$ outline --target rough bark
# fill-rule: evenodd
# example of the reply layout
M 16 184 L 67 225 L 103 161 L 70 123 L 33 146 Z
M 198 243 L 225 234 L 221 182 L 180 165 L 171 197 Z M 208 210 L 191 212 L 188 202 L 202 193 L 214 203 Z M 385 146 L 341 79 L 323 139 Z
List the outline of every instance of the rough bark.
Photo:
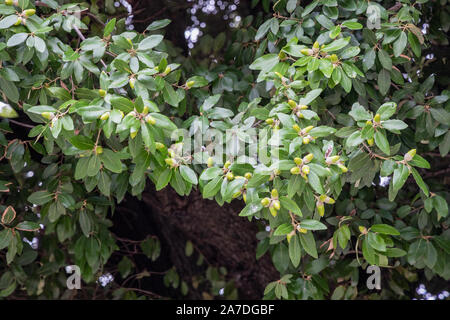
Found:
M 223 265 L 228 271 L 227 280 L 233 280 L 238 290 L 240 299 L 262 299 L 264 289 L 268 282 L 276 280 L 279 276 L 267 254 L 258 261 L 255 257 L 257 242 L 256 235 L 258 231 L 256 225 L 237 215 L 242 207 L 238 200 L 220 207 L 216 202 L 203 199 L 199 193 L 194 191 L 188 197 L 180 197 L 174 190 L 169 187 L 159 192 L 153 191 L 153 186 L 149 186 L 143 195 L 142 202 L 130 197 L 118 209 L 118 215 L 128 211 L 127 229 L 133 230 L 134 236 L 138 239 L 150 234 L 157 234 L 162 244 L 162 259 L 166 260 L 166 266 L 174 265 L 180 277 L 189 283 L 192 276 L 199 275 L 199 267 L 195 265 L 196 259 L 186 258 L 185 251 L 186 240 L 190 240 L 198 251 L 202 253 L 209 264 L 219 267 Z M 189 298 L 202 298 L 200 291 L 191 290 Z

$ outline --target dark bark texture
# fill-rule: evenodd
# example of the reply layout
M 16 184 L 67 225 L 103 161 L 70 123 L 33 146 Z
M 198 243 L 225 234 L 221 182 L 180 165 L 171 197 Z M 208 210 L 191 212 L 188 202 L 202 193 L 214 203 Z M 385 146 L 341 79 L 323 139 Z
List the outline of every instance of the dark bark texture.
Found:
M 203 199 L 199 192 L 193 191 L 188 197 L 180 197 L 174 190 L 169 187 L 159 192 L 153 190 L 149 183 L 148 189 L 142 196 L 142 202 L 130 196 L 118 207 L 118 211 L 115 215 L 120 221 L 122 235 L 138 240 L 150 235 L 157 235 L 162 245 L 161 258 L 165 268 L 173 265 L 182 279 L 189 283 L 192 277 L 199 274 L 199 268 L 196 264 L 196 259 L 189 258 L 185 254 L 186 241 L 190 240 L 196 249 L 204 255 L 205 259 L 210 265 L 219 267 L 224 266 L 227 270 L 227 280 L 233 280 L 239 294 L 239 299 L 262 299 L 264 289 L 268 282 L 273 281 L 279 278 L 279 274 L 275 269 L 268 254 L 257 261 L 255 255 L 257 243 L 256 234 L 258 232 L 256 224 L 238 216 L 243 205 L 237 200 L 221 207 L 214 201 Z M 202 298 L 200 290 L 190 290 L 188 298 Z

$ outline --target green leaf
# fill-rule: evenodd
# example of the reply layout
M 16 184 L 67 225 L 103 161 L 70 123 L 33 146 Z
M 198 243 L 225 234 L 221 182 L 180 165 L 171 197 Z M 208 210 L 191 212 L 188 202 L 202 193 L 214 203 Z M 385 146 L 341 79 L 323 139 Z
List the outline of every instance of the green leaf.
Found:
M 367 241 L 368 239 L 368 244 L 374 249 L 378 251 L 385 252 L 386 250 L 386 246 L 385 242 L 381 236 L 375 233 L 369 231 Z
M 305 234 L 301 233 L 299 234 L 300 240 L 302 246 L 309 255 L 316 259 L 318 258 L 318 255 L 315 241 L 312 232 L 308 232 Z
M 396 41 L 394 42 L 393 47 L 394 56 L 397 57 L 403 52 L 406 46 L 407 42 L 407 37 L 406 33 L 402 31 L 400 35 Z
M 291 223 L 284 223 L 277 227 L 277 228 L 274 232 L 274 236 L 279 236 L 286 235 L 292 232 L 293 231 L 293 227 Z
M 402 130 L 408 127 L 408 125 L 404 122 L 400 120 L 386 120 L 381 122 L 382 126 L 382 127 L 386 129 L 394 132 L 397 130 Z
M 398 105 L 394 102 L 388 102 L 383 104 L 379 107 L 379 108 L 376 113 L 380 115 L 380 119 L 382 120 L 386 120 L 390 118 L 395 113 L 397 106 Z
M 121 173 L 122 171 L 122 165 L 119 154 L 118 154 L 113 151 L 109 149 L 105 149 L 102 151 L 104 152 L 99 155 L 99 157 L 105 168 L 115 173 Z
M 161 35 L 150 35 L 140 42 L 137 50 L 142 51 L 148 50 L 153 48 L 160 44 L 163 39 L 163 36 Z
M 77 149 L 82 150 L 93 150 L 95 146 L 95 143 L 89 138 L 85 136 L 77 135 L 69 139 L 69 142 L 77 148 Z
M 116 18 L 112 18 L 106 25 L 105 24 L 103 36 L 104 38 L 110 35 L 113 30 L 114 30 L 116 22 Z
M 113 107 L 122 111 L 126 114 L 134 110 L 134 103 L 130 100 L 127 98 L 123 97 L 119 97 L 115 96 L 117 97 L 112 97 L 110 100 L 110 102 Z
M 372 115 L 361 105 L 357 103 L 354 103 L 350 112 L 348 113 L 355 121 L 370 120 L 372 119 Z
M 300 222 L 300 227 L 304 229 L 311 230 L 326 230 L 327 228 L 324 224 L 317 220 L 311 219 L 305 219 Z
M 42 205 L 52 200 L 54 195 L 47 191 L 38 191 L 33 193 L 26 199 L 31 203 L 32 203 L 36 205 Z
M 381 130 L 377 130 L 375 133 L 374 137 L 375 143 L 380 150 L 384 152 L 386 155 L 390 155 L 390 148 L 389 143 L 386 137 L 385 132 Z
M 289 242 L 289 256 L 294 267 L 298 267 L 301 259 L 301 248 L 298 236 L 297 234 L 294 234 L 291 238 Z
M 148 31 L 152 31 L 160 29 L 165 27 L 171 23 L 171 20 L 169 19 L 165 19 L 161 20 L 154 21 L 145 29 Z
M 417 184 L 427 197 L 429 195 L 429 191 L 427 186 L 423 180 L 419 173 L 415 168 L 411 168 L 411 172 Z
M 295 201 L 291 199 L 286 196 L 282 196 L 279 200 L 280 200 L 281 207 L 284 208 L 301 217 L 303 216 L 301 210 L 298 206 Z
M 170 180 L 172 176 L 172 171 L 170 168 L 166 168 L 159 176 L 159 177 L 156 184 L 156 189 L 157 191 L 161 190 L 166 187 Z
M 18 33 L 16 34 L 15 34 L 8 39 L 7 44 L 8 47 L 13 47 L 19 45 L 25 41 L 28 37 L 28 34 L 26 33 Z
M 180 169 L 180 173 L 183 178 L 183 179 L 192 184 L 196 185 L 198 182 L 197 176 L 195 172 L 189 167 L 185 165 L 181 165 L 179 169 Z
M 374 224 L 370 229 L 371 231 L 389 235 L 400 235 L 400 232 L 393 227 L 389 225 L 385 224 Z
M 24 231 L 36 231 L 40 229 L 40 225 L 38 223 L 29 221 L 23 221 L 16 225 L 16 229 Z
M 260 70 L 266 72 L 270 71 L 273 67 L 278 64 L 279 60 L 278 54 L 267 54 L 265 55 L 260 57 L 255 60 L 249 67 L 249 69 L 254 70 Z

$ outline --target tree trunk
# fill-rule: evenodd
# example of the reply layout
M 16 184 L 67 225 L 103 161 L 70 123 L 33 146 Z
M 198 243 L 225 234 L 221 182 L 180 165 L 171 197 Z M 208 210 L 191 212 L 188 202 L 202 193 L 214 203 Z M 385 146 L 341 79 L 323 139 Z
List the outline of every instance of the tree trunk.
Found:
M 258 230 L 256 225 L 244 218 L 238 216 L 243 204 L 237 200 L 221 207 L 214 201 L 203 199 L 199 192 L 193 191 L 188 197 L 180 197 L 174 190 L 169 187 L 159 192 L 154 191 L 154 186 L 148 186 L 142 197 L 143 202 L 129 196 L 117 209 L 116 218 L 121 220 L 126 216 L 126 221 L 119 221 L 119 229 L 129 229 L 132 233 L 131 238 L 142 239 L 149 235 L 157 235 L 161 242 L 162 249 L 160 259 L 166 260 L 164 268 L 175 266 L 178 273 L 189 285 L 193 276 L 205 273 L 196 264 L 196 259 L 185 255 L 186 242 L 190 240 L 210 265 L 219 267 L 224 266 L 227 270 L 227 280 L 233 280 L 238 292 L 240 299 L 262 299 L 264 289 L 268 282 L 273 281 L 279 278 L 279 274 L 275 269 L 268 254 L 257 261 L 255 255 L 257 243 L 256 234 Z M 198 299 L 203 297 L 200 291 L 190 289 L 188 298 Z M 127 228 L 124 223 L 129 224 Z

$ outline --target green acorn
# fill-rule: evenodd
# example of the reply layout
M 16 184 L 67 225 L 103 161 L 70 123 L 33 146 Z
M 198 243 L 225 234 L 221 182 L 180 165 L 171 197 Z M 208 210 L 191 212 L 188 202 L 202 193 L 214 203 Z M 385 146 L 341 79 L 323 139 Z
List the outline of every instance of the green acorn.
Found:
M 300 165 L 303 164 L 303 160 L 301 158 L 297 157 L 293 159 L 295 160 L 294 161 L 296 165 Z
M 291 174 L 296 175 L 300 174 L 300 168 L 297 166 L 294 167 L 290 169 Z
M 325 210 L 324 205 L 321 201 L 317 201 L 316 204 L 317 210 L 320 216 L 323 217 L 324 215 Z
M 105 121 L 106 119 L 107 121 L 110 116 L 110 112 L 109 111 L 104 113 L 100 116 L 100 119 L 104 121 Z
M 277 189 L 272 189 L 271 194 L 271 195 L 273 199 L 277 199 L 279 195 Z
M 289 106 L 293 109 L 297 107 L 297 103 L 294 101 L 290 99 L 289 101 L 288 99 L 288 102 Z
M 261 203 L 264 207 L 268 207 L 270 203 L 270 199 L 266 197 L 267 198 L 263 198 L 261 201 Z
M 189 90 L 191 88 L 195 85 L 195 81 L 188 81 L 187 83 L 186 81 L 186 86 Z
M 98 155 L 103 153 L 103 148 L 101 146 L 97 146 L 95 149 L 96 154 Z
M 34 9 L 26 9 L 28 10 L 24 10 L 23 12 L 27 18 L 28 17 L 29 17 L 35 14 L 36 10 Z
M 233 173 L 232 172 L 228 172 L 226 175 L 227 180 L 230 181 L 234 179 L 235 178 Z
M 251 179 L 252 175 L 252 173 L 250 172 L 246 172 L 248 173 L 245 173 L 244 177 L 248 180 Z
M 107 92 L 105 90 L 101 89 L 99 89 L 98 92 L 101 97 L 105 97 Z
M 310 172 L 310 167 L 308 165 L 304 165 L 302 168 L 302 172 L 306 175 L 308 175 Z
M 42 112 L 41 115 L 43 117 L 46 119 L 50 120 L 51 119 L 55 116 L 54 113 L 50 112 Z
M 160 150 L 166 147 L 165 146 L 165 145 L 159 142 L 156 142 L 155 145 L 156 149 Z
M 407 162 L 412 160 L 416 154 L 416 149 L 411 149 L 411 150 L 407 152 L 404 156 L 404 160 Z
M 145 117 L 145 121 L 149 124 L 151 125 L 155 125 L 156 123 L 156 119 L 150 115 L 148 115 Z
M 311 162 L 313 160 L 314 156 L 312 153 L 310 153 L 306 155 L 303 159 L 303 163 L 306 163 L 304 164 Z
M 276 217 L 278 212 L 274 207 L 269 207 L 269 210 L 273 217 Z
M 274 208 L 278 211 L 281 209 L 281 205 L 279 200 L 274 200 L 272 204 Z

